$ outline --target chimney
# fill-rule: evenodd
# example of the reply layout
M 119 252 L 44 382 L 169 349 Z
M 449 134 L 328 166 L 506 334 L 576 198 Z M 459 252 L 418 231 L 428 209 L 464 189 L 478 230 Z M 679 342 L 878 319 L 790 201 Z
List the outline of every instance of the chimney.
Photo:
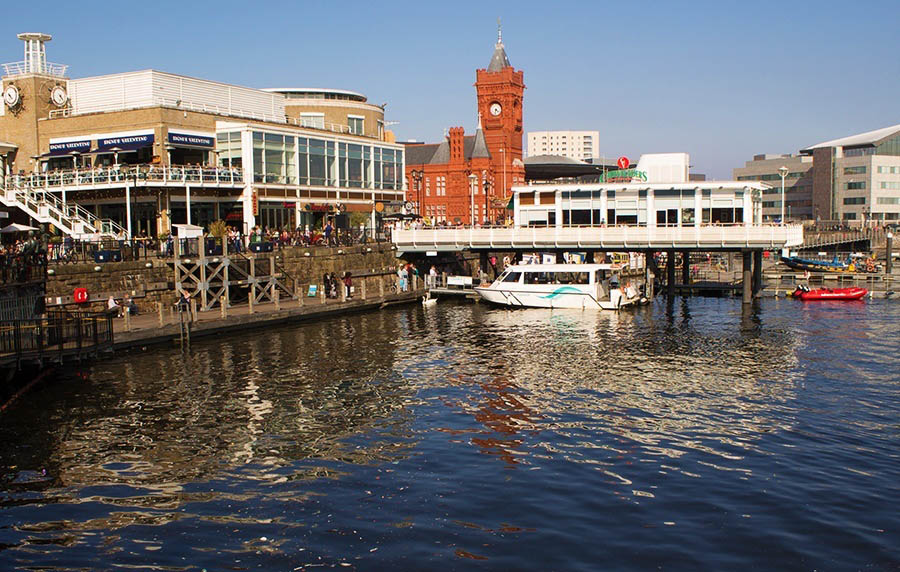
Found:
M 464 127 L 452 127 L 449 131 L 450 161 L 452 163 L 460 163 L 464 161 Z

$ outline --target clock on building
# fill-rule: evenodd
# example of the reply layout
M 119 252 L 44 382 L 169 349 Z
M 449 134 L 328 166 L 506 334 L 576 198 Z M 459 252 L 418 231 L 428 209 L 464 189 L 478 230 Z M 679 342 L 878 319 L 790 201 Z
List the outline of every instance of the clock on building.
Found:
M 15 85 L 9 85 L 6 89 L 3 94 L 3 99 L 7 106 L 11 108 L 15 107 L 20 101 L 20 95 L 18 90 Z
M 65 88 L 61 86 L 55 86 L 51 92 L 51 99 L 54 104 L 58 107 L 62 107 L 67 103 L 68 97 Z
M 489 110 L 492 116 L 499 116 L 502 110 L 502 108 L 500 104 L 496 102 L 495 102 L 490 105 L 490 106 Z

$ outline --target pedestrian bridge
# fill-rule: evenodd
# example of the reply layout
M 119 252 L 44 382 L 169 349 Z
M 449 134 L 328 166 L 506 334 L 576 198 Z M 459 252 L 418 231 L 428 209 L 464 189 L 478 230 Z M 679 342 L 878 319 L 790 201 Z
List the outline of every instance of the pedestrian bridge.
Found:
M 601 250 L 605 251 L 676 250 L 726 251 L 745 250 L 773 250 L 803 245 L 803 227 L 799 225 L 719 225 L 655 227 L 623 225 L 604 227 L 487 227 L 415 228 L 407 230 L 397 230 L 392 233 L 392 239 L 399 253 L 430 252 L 447 252 L 467 250 L 494 251 L 525 250 L 545 251 L 550 250 Z

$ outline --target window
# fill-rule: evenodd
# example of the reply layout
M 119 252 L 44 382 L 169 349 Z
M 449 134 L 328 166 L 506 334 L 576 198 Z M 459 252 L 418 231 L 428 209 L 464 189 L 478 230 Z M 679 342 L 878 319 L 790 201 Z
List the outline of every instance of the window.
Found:
M 510 272 L 501 280 L 504 282 L 518 282 L 521 275 L 521 273 L 519 272 Z
M 363 135 L 364 133 L 364 117 L 352 115 L 348 115 L 348 125 L 350 134 Z
M 855 166 L 851 167 L 844 167 L 844 175 L 861 174 L 866 174 L 866 166 Z
M 857 182 L 849 182 L 845 183 L 845 187 L 843 187 L 847 190 L 862 190 L 866 189 L 866 181 L 859 181 Z
M 862 147 L 864 148 L 844 149 L 843 153 L 845 157 L 852 157 L 874 155 L 876 150 L 875 147 Z
M 900 197 L 877 197 L 877 204 L 882 205 L 896 205 L 900 204 Z
M 896 190 L 900 190 L 900 182 L 890 181 L 892 182 L 886 182 L 882 181 L 880 184 L 880 189 Z
M 301 126 L 321 129 L 325 129 L 324 113 L 303 112 L 300 115 Z
M 859 205 L 866 204 L 866 197 L 846 197 L 842 200 L 844 205 Z

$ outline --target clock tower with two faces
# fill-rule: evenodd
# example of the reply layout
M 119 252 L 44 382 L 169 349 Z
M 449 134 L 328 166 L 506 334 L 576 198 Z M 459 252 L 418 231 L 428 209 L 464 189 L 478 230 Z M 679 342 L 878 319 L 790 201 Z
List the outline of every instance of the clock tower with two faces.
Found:
M 481 118 L 485 138 L 491 157 L 494 169 L 495 182 L 502 191 L 496 194 L 505 197 L 509 196 L 511 186 L 524 183 L 524 166 L 522 162 L 523 146 L 523 98 L 525 86 L 523 72 L 512 67 L 507 56 L 502 40 L 502 33 L 498 25 L 498 38 L 489 66 L 485 69 L 476 70 L 476 86 L 478 111 Z

